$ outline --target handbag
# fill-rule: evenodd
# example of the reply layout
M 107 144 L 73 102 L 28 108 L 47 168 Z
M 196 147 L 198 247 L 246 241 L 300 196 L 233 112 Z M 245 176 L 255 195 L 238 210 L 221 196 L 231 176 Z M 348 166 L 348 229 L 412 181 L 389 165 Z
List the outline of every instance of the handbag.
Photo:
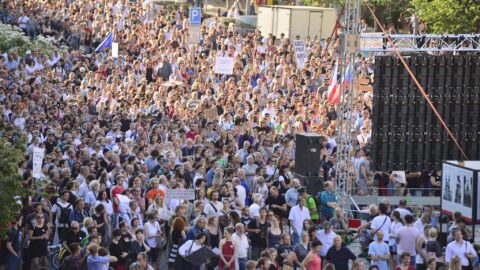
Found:
M 157 232 L 161 234 L 160 235 L 156 237 L 156 248 L 161 249 L 159 250 L 164 250 L 167 246 L 167 238 L 161 231 L 160 226 L 158 222 L 156 222 L 155 227 L 157 228 Z
M 156 237 L 156 241 L 157 243 L 156 248 L 163 250 L 167 247 L 167 242 L 168 242 L 166 237 L 163 235 L 159 235 L 161 236 Z

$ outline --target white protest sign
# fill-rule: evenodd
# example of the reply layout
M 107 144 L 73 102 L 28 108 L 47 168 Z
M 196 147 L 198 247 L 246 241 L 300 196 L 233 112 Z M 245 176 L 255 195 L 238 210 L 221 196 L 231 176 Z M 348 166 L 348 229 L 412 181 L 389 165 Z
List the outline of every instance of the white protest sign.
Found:
M 195 197 L 195 191 L 192 189 L 167 189 L 166 191 L 165 189 L 166 199 L 174 199 L 193 200 Z
M 129 203 L 131 201 L 128 197 L 128 196 L 123 195 L 119 194 L 116 195 L 120 203 Z
M 198 44 L 200 41 L 201 34 L 200 25 L 191 25 L 189 29 L 189 44 Z
M 305 42 L 302 40 L 295 40 L 294 43 L 295 54 L 297 66 L 297 68 L 304 68 L 307 61 L 307 56 Z
M 45 150 L 46 149 L 42 148 L 35 147 L 33 151 L 33 177 L 36 178 L 41 178 L 43 175 L 41 171 L 42 167 L 43 160 L 44 158 Z
M 117 58 L 118 58 L 119 54 L 119 43 L 113 42 L 112 43 L 112 57 Z
M 158 209 L 158 213 L 157 217 L 160 219 L 164 220 L 168 220 L 172 215 L 172 214 L 169 210 L 161 208 Z
M 220 74 L 225 74 L 229 75 L 233 74 L 234 60 L 234 58 L 227 57 L 223 57 L 217 56 L 215 62 L 215 73 Z

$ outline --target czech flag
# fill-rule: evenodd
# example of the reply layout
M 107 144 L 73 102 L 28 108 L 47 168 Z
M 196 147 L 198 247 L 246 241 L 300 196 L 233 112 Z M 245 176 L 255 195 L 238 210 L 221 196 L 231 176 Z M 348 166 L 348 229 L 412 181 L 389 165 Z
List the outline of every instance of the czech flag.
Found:
M 353 69 L 353 63 L 349 64 L 347 67 L 345 74 L 341 83 L 338 83 L 337 74 L 338 65 L 337 62 L 334 71 L 332 75 L 331 83 L 329 87 L 328 93 L 329 93 L 327 101 L 331 103 L 338 104 L 339 104 L 341 95 L 345 92 L 345 90 L 353 81 L 354 74 Z
M 337 104 L 339 103 L 339 93 L 340 91 L 338 83 L 338 61 L 336 61 L 334 69 L 332 72 L 330 82 L 330 84 L 328 88 L 328 96 L 327 101 L 331 103 Z M 334 101 L 336 97 L 338 100 Z

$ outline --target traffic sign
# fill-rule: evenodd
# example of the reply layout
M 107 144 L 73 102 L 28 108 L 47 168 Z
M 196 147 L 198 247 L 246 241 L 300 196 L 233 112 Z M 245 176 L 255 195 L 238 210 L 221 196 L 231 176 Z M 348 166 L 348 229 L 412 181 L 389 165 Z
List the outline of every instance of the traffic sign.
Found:
M 200 25 L 201 23 L 201 8 L 197 7 L 195 7 L 189 9 L 189 21 L 190 25 Z
M 200 42 L 201 34 L 200 25 L 192 25 L 194 26 L 190 26 L 189 31 L 189 44 L 196 44 Z

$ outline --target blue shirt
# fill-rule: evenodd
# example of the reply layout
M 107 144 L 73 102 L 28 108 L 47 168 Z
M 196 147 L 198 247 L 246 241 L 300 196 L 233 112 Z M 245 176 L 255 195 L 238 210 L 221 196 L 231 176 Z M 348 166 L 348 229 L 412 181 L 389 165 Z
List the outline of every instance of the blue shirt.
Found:
M 205 233 L 205 229 L 202 229 L 198 228 L 195 224 L 187 233 L 186 241 L 187 240 L 195 240 L 198 234 L 201 232 Z
M 250 205 L 250 202 L 248 198 L 248 194 L 252 193 L 251 192 L 245 179 L 240 179 L 241 183 L 240 184 L 244 187 L 246 192 L 245 205 Z
M 215 170 L 213 167 L 207 172 L 206 176 L 207 184 L 208 187 L 212 186 L 213 180 L 215 174 Z
M 109 262 L 109 257 L 107 256 L 95 256 L 89 255 L 87 259 L 87 266 L 88 270 L 102 270 L 106 269 L 106 266 Z
M 337 201 L 336 196 L 335 194 L 327 191 L 323 191 L 321 195 L 321 201 L 322 207 L 321 211 L 323 216 L 327 218 L 329 218 L 333 217 L 333 216 L 335 209 L 331 207 L 328 206 L 327 203 L 334 202 L 336 202 Z
M 378 243 L 377 241 L 373 241 L 375 242 L 370 243 L 369 247 L 368 252 L 369 255 L 382 256 L 388 254 L 389 254 L 389 246 L 385 243 L 384 242 Z M 388 265 L 387 260 L 372 260 L 370 265 L 377 265 L 379 268 L 379 270 L 387 270 L 389 269 Z

